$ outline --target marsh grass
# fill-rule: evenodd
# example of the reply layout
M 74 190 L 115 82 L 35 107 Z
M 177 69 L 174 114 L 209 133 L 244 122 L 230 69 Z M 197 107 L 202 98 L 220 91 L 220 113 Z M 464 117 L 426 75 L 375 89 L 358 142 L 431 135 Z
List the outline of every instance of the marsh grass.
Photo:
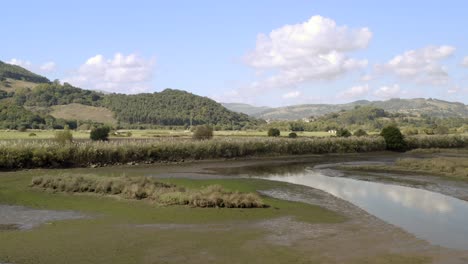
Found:
M 46 167 L 84 167 L 93 164 L 106 165 L 119 164 L 131 162 L 151 162 L 192 160 L 226 158 L 231 158 L 251 156 L 262 156 L 334 153 L 343 153 L 381 151 L 385 149 L 385 143 L 381 137 L 362 137 L 360 138 L 302 138 L 298 139 L 276 138 L 220 138 L 207 141 L 185 140 L 181 139 L 147 140 L 134 140 L 130 139 L 105 142 L 77 141 L 72 144 L 63 145 L 53 141 L 45 140 L 28 140 L 0 141 L 0 168 L 7 169 Z
M 261 208 L 268 207 L 263 202 L 259 195 L 255 193 L 246 193 L 234 192 L 226 190 L 219 185 L 212 185 L 196 190 L 191 190 L 177 186 L 173 184 L 160 182 L 150 177 L 101 177 L 86 175 L 80 175 L 76 176 L 68 175 L 62 175 L 58 176 L 41 176 L 33 177 L 30 187 L 56 192 L 75 193 L 87 193 L 117 196 L 125 199 L 142 200 L 146 200 L 154 202 L 161 205 L 186 205 L 194 207 L 214 207 L 237 208 Z
M 396 161 L 395 166 L 402 169 L 413 171 L 419 171 L 448 176 L 455 177 L 463 179 L 468 179 L 468 159 L 465 157 L 437 157 L 435 158 L 426 158 L 422 159 L 412 158 L 408 158 L 400 159 Z
M 316 138 L 299 138 L 295 139 L 268 137 L 246 138 L 217 138 L 202 141 L 187 139 L 166 138 L 162 139 L 123 139 L 106 142 L 78 141 L 65 145 L 49 140 L 10 140 L 0 141 L 0 169 L 45 168 L 84 167 L 94 165 L 102 166 L 135 162 L 177 162 L 187 160 L 220 159 L 254 156 L 269 156 L 315 154 L 336 153 L 348 153 L 382 151 L 386 149 L 385 140 L 379 136 L 370 136 L 368 137 L 358 137 L 340 138 L 336 137 Z M 419 136 L 406 138 L 409 148 L 459 148 L 468 146 L 468 137 L 458 136 Z

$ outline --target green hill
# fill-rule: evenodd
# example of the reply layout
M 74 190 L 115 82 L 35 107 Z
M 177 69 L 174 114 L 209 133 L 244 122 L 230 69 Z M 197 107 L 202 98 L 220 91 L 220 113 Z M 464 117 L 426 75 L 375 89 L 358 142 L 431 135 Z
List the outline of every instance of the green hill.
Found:
M 0 128 L 17 128 L 21 127 L 38 128 L 58 128 L 64 125 L 75 127 L 83 123 L 95 122 L 117 124 L 122 127 L 187 126 L 191 125 L 208 124 L 225 129 L 238 129 L 257 125 L 260 121 L 245 114 L 233 112 L 213 100 L 180 90 L 167 89 L 161 92 L 132 95 L 118 94 L 108 94 L 79 88 L 67 83 L 51 82 L 46 78 L 31 72 L 21 67 L 0 62 L 0 76 L 2 77 L 0 89 L 0 109 L 4 109 L 0 112 Z
M 2 61 L 0 61 L 0 78 L 2 81 L 7 78 L 9 78 L 15 80 L 20 80 L 29 82 L 34 83 L 48 83 L 50 82 L 47 78 L 40 75 L 34 73 L 19 66 L 6 63 Z
M 391 113 L 400 113 L 413 116 L 452 117 L 468 117 L 468 106 L 462 103 L 445 101 L 436 99 L 429 99 L 417 98 L 415 99 L 392 99 L 385 101 L 370 101 L 362 100 L 345 104 L 309 104 L 288 106 L 286 107 L 271 108 L 264 111 L 250 114 L 255 117 L 272 120 L 298 120 L 300 119 L 320 116 L 341 110 L 350 110 L 355 108 L 355 106 L 371 106 L 383 109 Z M 231 108 L 229 104 L 225 106 L 232 110 L 236 110 L 236 108 Z
M 169 125 L 186 126 L 190 125 L 209 124 L 219 126 L 228 129 L 232 128 L 237 129 L 256 123 L 257 121 L 245 114 L 237 113 L 229 110 L 213 100 L 206 97 L 201 97 L 185 91 L 168 89 L 158 93 L 130 95 L 117 94 L 105 95 L 104 105 L 113 111 L 120 122 L 130 124 L 145 124 L 169 126 Z

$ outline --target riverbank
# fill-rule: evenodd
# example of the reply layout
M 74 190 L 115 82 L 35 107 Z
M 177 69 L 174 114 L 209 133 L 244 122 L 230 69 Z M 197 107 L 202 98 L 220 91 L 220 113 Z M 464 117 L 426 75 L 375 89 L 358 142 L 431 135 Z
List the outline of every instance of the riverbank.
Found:
M 19 140 L 15 141 L 0 141 L 0 168 L 6 170 L 35 168 L 97 167 L 133 163 L 183 162 L 189 160 L 226 159 L 261 156 L 301 155 L 308 154 L 345 153 L 360 153 L 382 151 L 386 149 L 385 141 L 381 136 L 365 137 L 335 138 L 337 137 L 288 139 L 280 138 L 226 138 L 201 141 L 175 139 L 155 140 L 124 140 L 104 142 L 74 142 L 66 144 L 62 144 L 52 141 Z M 433 147 L 446 148 L 460 148 L 468 145 L 468 137 L 456 136 L 419 136 L 417 137 L 409 137 L 405 140 L 411 148 L 429 148 Z
M 41 169 L 0 173 L 0 203 L 20 205 L 51 210 L 71 210 L 91 217 L 84 219 L 51 222 L 26 232 L 12 230 L 0 231 L 0 262 L 21 263 L 59 263 L 66 259 L 68 263 L 152 263 L 156 260 L 167 263 L 265 263 L 462 263 L 468 256 L 467 252 L 433 246 L 394 226 L 382 221 L 353 205 L 320 190 L 297 185 L 258 179 L 238 178 L 259 175 L 296 173 L 323 163 L 337 163 L 347 161 L 376 161 L 391 162 L 405 154 L 384 152 L 380 153 L 338 154 L 277 157 L 258 157 L 251 159 L 220 161 L 202 161 L 180 164 L 105 167 L 92 169 L 83 168 L 67 169 Z M 105 197 L 59 193 L 45 193 L 28 187 L 31 177 L 45 175 L 60 175 L 64 173 L 75 174 L 88 174 L 101 177 L 134 176 L 152 176 L 165 183 L 196 189 L 216 183 L 231 191 L 259 192 L 270 208 L 252 209 L 193 208 L 182 206 L 159 206 Z

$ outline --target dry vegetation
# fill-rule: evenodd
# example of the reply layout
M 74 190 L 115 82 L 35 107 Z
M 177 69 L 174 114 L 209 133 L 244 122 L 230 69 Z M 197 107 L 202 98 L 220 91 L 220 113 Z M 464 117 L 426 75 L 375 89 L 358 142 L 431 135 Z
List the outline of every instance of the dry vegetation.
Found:
M 413 171 L 418 171 L 425 172 L 447 176 L 455 177 L 463 179 L 468 179 L 468 159 L 465 157 L 438 157 L 434 158 L 426 158 L 424 159 L 408 158 L 397 160 L 395 166 L 401 169 Z
M 246 193 L 232 192 L 224 189 L 218 185 L 211 185 L 199 190 L 189 190 L 172 184 L 168 184 L 160 182 L 148 177 L 100 177 L 84 175 L 77 176 L 67 175 L 59 176 L 40 176 L 32 178 L 31 187 L 39 188 L 56 192 L 77 193 L 90 193 L 94 194 L 118 196 L 126 199 L 145 200 L 151 201 L 161 205 L 186 205 L 196 207 L 215 207 L 238 208 L 262 208 L 267 207 L 257 193 Z
M 60 105 L 52 106 L 52 111 L 50 114 L 56 118 L 60 118 L 70 120 L 83 120 L 87 121 L 90 120 L 96 122 L 110 124 L 116 124 L 117 120 L 114 118 L 114 114 L 109 109 L 102 107 L 98 107 L 85 105 L 81 104 L 74 103 L 66 105 Z

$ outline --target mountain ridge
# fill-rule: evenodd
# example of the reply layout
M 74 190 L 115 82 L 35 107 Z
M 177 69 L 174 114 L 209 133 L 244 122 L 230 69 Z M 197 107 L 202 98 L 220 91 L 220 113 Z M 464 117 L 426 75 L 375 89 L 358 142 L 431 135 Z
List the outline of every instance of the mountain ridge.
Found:
M 372 106 L 383 109 L 386 111 L 394 113 L 401 113 L 419 116 L 424 115 L 430 115 L 436 117 L 468 117 L 468 106 L 460 102 L 452 102 L 439 99 L 427 98 L 416 98 L 408 99 L 395 98 L 387 100 L 381 101 L 358 100 L 353 102 L 340 104 L 307 104 L 293 105 L 281 107 L 272 107 L 262 111 L 259 109 L 265 107 L 257 107 L 252 105 L 244 106 L 247 109 L 251 116 L 269 120 L 296 120 L 305 118 L 309 118 L 313 116 L 322 116 L 326 114 L 343 110 L 350 110 L 357 106 Z M 226 104 L 225 102 L 224 106 L 234 111 L 239 109 L 231 106 L 237 103 Z

